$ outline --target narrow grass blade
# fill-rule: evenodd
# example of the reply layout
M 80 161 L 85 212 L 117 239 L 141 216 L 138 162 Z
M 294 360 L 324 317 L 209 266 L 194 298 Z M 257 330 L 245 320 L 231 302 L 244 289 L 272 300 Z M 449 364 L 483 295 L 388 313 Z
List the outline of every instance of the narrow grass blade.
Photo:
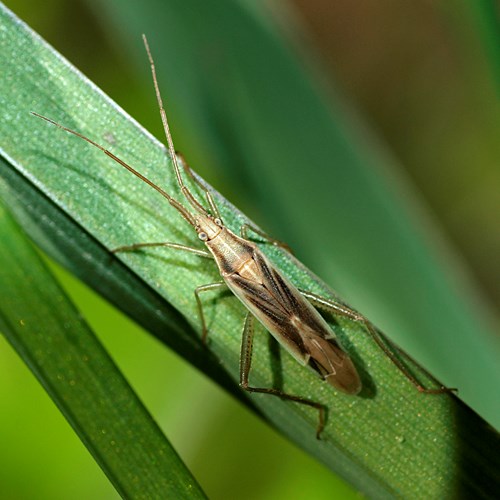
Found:
M 147 498 L 170 496 L 174 498 L 205 498 L 198 485 L 102 346 L 78 314 L 43 264 L 40 258 L 4 209 L 0 207 L 0 295 L 2 299 L 0 306 L 0 329 L 14 348 L 27 364 L 70 423 L 121 495 L 127 498 Z

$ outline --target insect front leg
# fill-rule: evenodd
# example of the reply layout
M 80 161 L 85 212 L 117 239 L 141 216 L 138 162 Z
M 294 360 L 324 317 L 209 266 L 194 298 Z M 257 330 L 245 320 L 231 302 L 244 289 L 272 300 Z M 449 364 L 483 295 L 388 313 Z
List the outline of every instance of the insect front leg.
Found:
M 186 173 L 191 179 L 204 193 L 211 210 L 213 217 L 221 218 L 219 211 L 215 203 L 211 194 L 203 184 L 199 180 L 194 174 L 191 168 L 187 162 L 182 154 L 176 151 L 176 154 L 181 160 L 182 165 Z
M 384 353 L 409 381 L 416 387 L 419 392 L 427 394 L 442 394 L 457 391 L 455 388 L 442 387 L 429 389 L 424 387 L 393 352 L 396 351 L 406 358 L 411 359 L 406 353 L 386 337 L 380 333 L 370 321 L 361 314 L 345 305 L 333 301 L 309 292 L 299 289 L 302 295 L 310 301 L 312 305 L 329 313 L 336 315 L 340 315 L 351 319 L 364 325 L 370 335 Z
M 240 359 L 240 387 L 246 391 L 251 392 L 268 394 L 280 397 L 280 398 L 292 401 L 312 407 L 318 410 L 319 416 L 318 424 L 316 434 L 317 439 L 320 439 L 320 435 L 324 428 L 325 412 L 324 406 L 317 402 L 297 396 L 285 393 L 277 389 L 269 388 L 260 388 L 249 386 L 249 374 L 251 366 L 253 346 L 254 326 L 254 316 L 249 312 L 246 316 L 242 336 Z
M 202 285 L 197 287 L 194 292 L 197 303 L 199 316 L 202 328 L 202 336 L 201 340 L 204 345 L 206 344 L 206 339 L 208 334 L 208 330 L 206 324 L 205 316 L 203 310 L 203 305 L 200 296 L 201 293 L 211 290 L 218 289 L 228 286 L 223 282 L 209 283 L 211 284 Z
M 192 180 L 204 193 L 212 213 L 216 217 L 221 218 L 219 211 L 211 194 L 201 182 L 195 176 L 191 168 L 182 155 L 178 153 L 176 154 L 181 158 L 183 167 L 186 173 Z M 285 243 L 269 236 L 263 231 L 249 223 L 244 223 L 240 228 L 240 234 L 243 238 L 248 240 L 248 231 L 251 231 L 261 237 L 268 242 L 285 250 L 292 254 L 294 253 L 289 246 Z
M 263 231 L 253 225 L 248 223 L 244 223 L 240 229 L 240 233 L 241 237 L 248 240 L 249 239 L 248 235 L 248 231 L 251 231 L 261 237 L 269 243 L 281 248 L 292 254 L 294 253 L 291 248 L 285 243 L 279 240 L 273 238 L 268 235 Z

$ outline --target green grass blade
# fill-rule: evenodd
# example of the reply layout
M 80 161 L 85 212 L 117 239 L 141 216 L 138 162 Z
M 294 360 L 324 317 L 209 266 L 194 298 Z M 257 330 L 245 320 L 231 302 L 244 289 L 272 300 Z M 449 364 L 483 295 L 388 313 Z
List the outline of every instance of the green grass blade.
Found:
M 344 396 L 333 391 L 285 354 L 279 359 L 269 349 L 265 335 L 257 335 L 251 379 L 255 385 L 268 386 L 276 379 L 283 379 L 283 390 L 320 401 L 329 408 L 329 417 L 322 441 L 314 439 L 317 417 L 314 411 L 264 395 L 251 398 L 268 420 L 282 432 L 371 497 L 439 498 L 461 494 L 488 496 L 498 487 L 496 473 L 498 436 L 475 414 L 453 396 L 436 397 L 419 394 L 381 352 L 360 326 L 338 318 L 332 326 L 360 368 L 365 388 L 359 397 Z M 23 178 L 33 184 L 32 195 L 50 199 L 51 207 L 73 222 L 73 228 L 92 237 L 104 249 L 130 243 L 164 240 L 199 247 L 200 243 L 191 229 L 180 221 L 179 215 L 152 190 L 138 182 L 102 154 L 85 143 L 29 116 L 26 104 L 28 95 L 31 109 L 45 114 L 103 143 L 170 192 L 175 192 L 175 183 L 163 147 L 54 52 L 23 26 L 14 22 L 8 13 L 2 11 L 1 23 L 8 36 L 1 52 L 4 82 L 16 80 L 17 86 L 7 86 L 1 105 L 7 119 L 2 126 L 2 149 L 10 168 L 0 171 L 10 187 L 8 197 L 17 213 L 24 213 L 12 192 L 17 186 L 12 179 Z M 149 288 L 181 312 L 197 335 L 192 342 L 191 362 L 196 359 L 200 331 L 193 291 L 196 286 L 219 280 L 219 275 L 213 265 L 192 255 L 155 249 L 147 252 L 119 255 L 119 260 Z M 241 329 L 244 312 L 233 296 L 223 294 L 208 298 L 205 306 L 210 332 L 210 349 L 206 350 L 208 374 L 221 366 L 237 381 Z M 263 249 L 295 283 L 304 288 L 333 298 L 332 292 L 289 254 L 262 244 Z M 236 230 L 247 219 L 219 195 L 214 195 L 228 226 Z M 110 254 L 108 267 L 113 274 L 121 266 Z M 73 252 L 88 260 L 91 268 L 94 260 L 75 245 Z M 418 366 L 411 367 L 426 384 L 432 382 Z M 66 251 L 65 258 L 70 267 L 78 268 L 77 261 Z M 97 276 L 87 272 L 89 282 L 98 280 Z M 145 305 L 139 301 L 134 307 L 140 312 Z M 38 216 L 43 223 L 44 211 Z
M 127 498 L 149 498 L 167 496 L 178 498 L 205 498 L 198 485 L 102 346 L 75 310 L 42 262 L 3 207 L 0 207 L 0 293 L 2 299 L 0 306 L 0 329 L 55 402 L 121 495 Z
M 497 90 L 500 90 L 500 13 L 498 7 L 498 3 L 493 0 L 483 0 L 479 2 L 464 2 L 461 13 L 464 17 L 467 16 L 471 18 L 475 24 L 475 29 L 473 33 L 476 37 L 469 40 L 472 44 L 482 43 L 485 53 L 487 54 L 491 72 L 495 80 Z

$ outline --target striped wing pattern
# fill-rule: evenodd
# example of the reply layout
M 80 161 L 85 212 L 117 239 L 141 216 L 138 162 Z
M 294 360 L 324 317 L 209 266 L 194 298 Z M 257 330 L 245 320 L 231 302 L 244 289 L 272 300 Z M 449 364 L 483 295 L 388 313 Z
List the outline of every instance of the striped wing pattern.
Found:
M 253 253 L 253 259 L 259 272 L 259 281 L 233 273 L 227 281 L 228 285 L 236 295 L 273 336 L 302 364 L 307 364 L 338 390 L 351 394 L 359 392 L 361 387 L 359 377 L 353 363 L 337 342 L 330 328 L 318 312 L 300 293 L 297 289 L 273 267 L 257 248 Z

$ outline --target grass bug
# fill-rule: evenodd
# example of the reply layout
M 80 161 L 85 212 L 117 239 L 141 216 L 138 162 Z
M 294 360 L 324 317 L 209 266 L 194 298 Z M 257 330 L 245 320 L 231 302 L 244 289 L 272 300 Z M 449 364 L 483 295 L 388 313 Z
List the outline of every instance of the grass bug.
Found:
M 37 113 L 31 113 L 88 142 L 161 194 L 197 232 L 199 239 L 206 245 L 206 250 L 169 242 L 141 243 L 115 248 L 113 252 L 132 251 L 143 248 L 160 246 L 190 252 L 197 256 L 214 259 L 223 281 L 198 286 L 194 292 L 202 328 L 202 340 L 205 344 L 208 333 L 200 295 L 206 291 L 226 287 L 243 303 L 247 310 L 243 328 L 240 358 L 240 387 L 247 391 L 272 395 L 315 408 L 319 414 L 316 435 L 319 439 L 325 423 L 325 407 L 320 403 L 301 396 L 289 394 L 274 388 L 253 387 L 249 384 L 255 317 L 278 342 L 302 365 L 307 365 L 324 380 L 336 389 L 350 395 L 357 395 L 362 387 L 362 382 L 354 363 L 338 342 L 332 330 L 317 309 L 362 323 L 380 348 L 420 392 L 435 394 L 451 391 L 446 386 L 428 390 L 422 386 L 394 353 L 399 350 L 379 333 L 373 325 L 362 315 L 345 305 L 297 288 L 272 264 L 255 243 L 248 239 L 248 231 L 252 231 L 271 243 L 289 250 L 286 245 L 268 236 L 258 228 L 245 224 L 241 227 L 239 236 L 224 225 L 211 193 L 195 177 L 187 164 L 183 161 L 183 171 L 204 191 L 209 211 L 200 203 L 184 183 L 182 172 L 176 154 L 158 84 L 154 62 L 146 37 L 142 35 L 150 64 L 156 96 L 177 183 L 188 208 L 146 177 L 99 144 L 81 134 Z

